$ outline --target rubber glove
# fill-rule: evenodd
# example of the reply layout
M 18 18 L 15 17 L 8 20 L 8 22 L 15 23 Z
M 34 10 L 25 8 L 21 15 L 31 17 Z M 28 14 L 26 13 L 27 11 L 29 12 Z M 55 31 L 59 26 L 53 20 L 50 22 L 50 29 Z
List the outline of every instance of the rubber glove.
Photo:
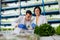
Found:
M 19 24 L 18 27 L 24 29 L 26 29 L 27 31 L 27 29 L 26 25 L 22 24 Z
M 36 24 L 32 23 L 31 26 L 33 29 L 35 28 Z

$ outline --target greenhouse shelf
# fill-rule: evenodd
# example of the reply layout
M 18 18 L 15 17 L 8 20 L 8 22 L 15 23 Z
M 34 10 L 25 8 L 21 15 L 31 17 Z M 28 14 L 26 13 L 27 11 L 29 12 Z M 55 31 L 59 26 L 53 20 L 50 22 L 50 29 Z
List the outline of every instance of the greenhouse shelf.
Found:
M 46 12 L 45 15 L 50 15 L 55 14 L 59 14 L 59 11 L 53 11 L 51 12 Z M 19 15 L 15 15 L 13 16 L 2 16 L 2 19 L 9 18 L 14 18 L 19 17 Z M 34 14 L 31 15 L 36 16 Z M 44 15 L 44 13 L 41 14 Z M 21 16 L 22 16 L 22 15 L 21 14 Z
M 37 6 L 44 6 L 41 4 L 37 4 L 35 5 L 24 6 L 21 6 L 21 10 L 23 8 L 29 8 Z
M 25 6 L 21 6 L 21 8 L 29 8 L 37 6 L 43 6 L 43 4 L 34 4 L 36 5 Z M 59 3 L 57 2 L 51 2 L 49 3 L 45 3 L 44 6 L 51 5 L 55 5 Z
M 51 2 L 49 3 L 45 3 L 44 6 L 49 5 L 57 5 L 59 3 L 57 2 Z
M 49 12 L 45 12 L 45 15 L 56 15 L 60 14 L 59 11 L 53 11 Z M 44 13 L 41 14 L 44 15 Z
M 1 26 L 11 26 L 11 24 L 1 24 Z
M 20 8 L 18 7 L 15 7 L 11 8 L 2 8 L 1 11 L 12 10 Z
M 60 23 L 60 20 L 52 20 L 47 22 L 50 24 L 57 23 Z M 1 24 L 1 26 L 11 26 L 11 24 Z
M 8 1 L 3 1 L 0 3 L 11 3 L 18 2 L 18 0 L 12 0 Z
M 56 15 L 60 14 L 59 11 L 54 11 L 50 12 L 45 12 L 45 15 Z M 44 15 L 44 12 L 42 12 L 41 15 Z M 31 14 L 34 16 L 35 16 L 35 14 Z
M 19 15 L 15 15 L 13 16 L 3 16 L 1 17 L 2 19 L 13 18 L 19 17 Z
M 51 20 L 53 21 L 49 21 L 47 22 L 51 24 L 56 23 L 60 23 L 60 20 Z

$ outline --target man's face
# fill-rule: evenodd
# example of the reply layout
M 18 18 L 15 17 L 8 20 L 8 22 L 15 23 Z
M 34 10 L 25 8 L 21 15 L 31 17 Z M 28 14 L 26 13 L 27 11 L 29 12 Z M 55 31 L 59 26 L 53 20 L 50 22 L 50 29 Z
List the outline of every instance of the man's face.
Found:
M 33 15 L 31 15 L 27 13 L 25 18 L 26 18 L 27 21 L 30 21 L 32 16 Z
M 35 10 L 35 15 L 38 16 L 40 15 L 40 11 L 37 7 Z

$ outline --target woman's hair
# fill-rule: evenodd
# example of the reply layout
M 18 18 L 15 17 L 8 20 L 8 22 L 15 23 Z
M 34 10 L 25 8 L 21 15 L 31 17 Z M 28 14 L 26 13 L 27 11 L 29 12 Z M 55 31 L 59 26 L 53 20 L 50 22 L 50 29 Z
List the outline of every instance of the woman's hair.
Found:
M 32 13 L 29 9 L 28 11 L 27 9 L 26 14 L 28 14 L 32 15 Z
M 41 8 L 38 6 L 37 5 L 34 9 L 34 13 L 35 13 L 35 9 L 37 9 L 37 7 L 40 11 L 40 15 L 41 13 Z

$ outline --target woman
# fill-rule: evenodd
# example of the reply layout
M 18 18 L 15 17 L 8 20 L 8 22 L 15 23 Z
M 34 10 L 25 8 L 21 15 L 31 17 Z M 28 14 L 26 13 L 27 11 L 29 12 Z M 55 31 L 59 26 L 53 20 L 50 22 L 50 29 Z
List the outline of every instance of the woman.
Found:
M 33 23 L 39 26 L 42 24 L 47 23 L 47 20 L 45 16 L 41 15 L 41 8 L 39 7 L 35 7 L 34 10 L 34 12 L 36 16 L 33 22 L 35 22 Z

